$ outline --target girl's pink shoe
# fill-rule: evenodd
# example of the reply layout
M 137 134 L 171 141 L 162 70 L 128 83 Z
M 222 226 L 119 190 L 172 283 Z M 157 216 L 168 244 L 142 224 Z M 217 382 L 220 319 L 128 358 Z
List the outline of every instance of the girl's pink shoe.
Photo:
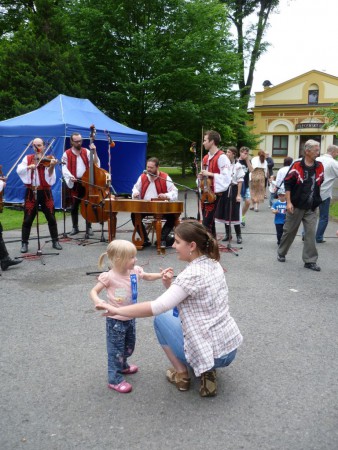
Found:
M 125 380 L 120 383 L 116 385 L 110 384 L 108 384 L 108 388 L 116 391 L 120 393 L 128 393 L 132 391 L 132 385 L 125 381 Z
M 122 373 L 125 374 L 133 374 L 137 372 L 138 370 L 138 366 L 134 365 L 130 365 L 127 369 L 122 370 Z

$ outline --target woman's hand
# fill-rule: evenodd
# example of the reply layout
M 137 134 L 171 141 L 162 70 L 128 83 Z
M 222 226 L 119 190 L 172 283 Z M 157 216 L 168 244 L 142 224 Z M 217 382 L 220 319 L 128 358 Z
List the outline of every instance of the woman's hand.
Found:
M 101 315 L 105 316 L 112 316 L 117 314 L 118 309 L 107 303 L 108 302 L 101 302 L 96 304 L 95 307 L 96 310 L 103 310 L 106 312 Z

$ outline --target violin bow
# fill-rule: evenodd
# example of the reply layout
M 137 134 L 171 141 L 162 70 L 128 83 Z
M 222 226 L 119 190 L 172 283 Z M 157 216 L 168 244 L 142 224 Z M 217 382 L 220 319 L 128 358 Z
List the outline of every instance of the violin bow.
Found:
M 33 142 L 33 140 L 32 139 L 23 151 L 15 162 L 10 169 L 5 177 L 7 179 L 13 170 L 24 155 L 28 149 L 29 149 Z
M 42 156 L 36 165 L 36 169 L 40 164 L 42 159 L 45 157 L 49 150 L 52 146 L 54 143 L 56 139 L 54 136 L 49 144 L 48 142 L 48 145 L 45 150 L 42 154 Z

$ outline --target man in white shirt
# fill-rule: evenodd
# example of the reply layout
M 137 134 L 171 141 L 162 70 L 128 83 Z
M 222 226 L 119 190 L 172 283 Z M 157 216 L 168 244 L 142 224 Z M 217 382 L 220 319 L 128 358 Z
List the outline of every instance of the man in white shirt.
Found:
M 335 159 L 338 155 L 338 146 L 334 145 L 330 145 L 327 149 L 327 153 L 317 158 L 317 161 L 319 161 L 323 164 L 324 168 L 324 181 L 320 189 L 320 194 L 322 202 L 319 206 L 319 219 L 316 234 L 316 243 L 325 243 L 324 235 L 328 222 L 329 218 L 329 214 L 330 202 L 332 197 L 333 185 L 336 178 L 338 178 L 338 163 Z
M 73 133 L 70 137 L 71 148 L 65 151 L 62 157 L 64 164 L 62 167 L 62 173 L 68 187 L 71 191 L 72 201 L 71 213 L 72 223 L 72 231 L 68 234 L 74 235 L 79 233 L 78 220 L 78 212 L 81 200 L 86 194 L 86 187 L 81 183 L 81 179 L 89 167 L 90 163 L 90 150 L 82 147 L 83 140 L 80 133 Z M 91 142 L 90 148 L 93 152 L 93 163 L 99 167 L 100 167 L 100 161 L 97 154 L 95 144 Z M 88 221 L 86 224 L 86 233 L 92 235 L 91 225 Z
M 142 173 L 135 184 L 132 190 L 132 199 L 142 199 L 150 201 L 152 199 L 156 199 L 172 201 L 177 201 L 178 195 L 178 190 L 169 176 L 169 175 L 159 170 L 159 160 L 154 157 L 147 159 L 146 169 L 145 173 Z M 166 241 L 168 236 L 175 224 L 175 215 L 171 214 L 167 214 L 163 216 L 166 221 L 162 229 L 161 238 L 162 241 Z M 142 224 L 142 229 L 145 241 L 144 240 L 143 248 L 151 245 L 149 238 L 143 223 Z M 131 216 L 134 226 L 135 224 L 135 216 L 133 212 Z
M 58 161 L 54 158 L 48 160 L 49 164 L 45 167 L 41 160 L 44 159 L 45 151 L 45 142 L 40 138 L 33 139 L 33 147 L 34 153 L 26 155 L 17 167 L 17 173 L 21 180 L 26 185 L 26 190 L 24 204 L 24 218 L 22 226 L 22 242 L 21 253 L 28 253 L 28 245 L 32 224 L 38 212 L 39 205 L 47 220 L 53 248 L 59 250 L 63 250 L 59 242 L 57 222 L 55 216 L 53 195 L 51 189 L 56 181 L 55 167 Z
M 215 214 L 219 200 L 222 195 L 226 195 L 231 182 L 231 165 L 230 161 L 224 152 L 218 148 L 221 138 L 220 134 L 213 130 L 205 131 L 203 145 L 208 154 L 203 157 L 202 165 L 202 169 L 198 176 L 199 181 L 199 185 L 201 189 L 201 205 L 203 220 L 203 224 L 214 237 L 216 237 Z

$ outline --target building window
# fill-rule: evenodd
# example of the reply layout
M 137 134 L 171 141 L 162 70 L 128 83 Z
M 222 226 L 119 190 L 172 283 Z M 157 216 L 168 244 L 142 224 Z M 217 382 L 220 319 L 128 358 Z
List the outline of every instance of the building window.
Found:
M 311 104 L 318 104 L 318 100 L 319 92 L 318 90 L 309 90 L 308 93 L 308 103 Z
M 273 138 L 272 152 L 272 156 L 287 156 L 288 154 L 288 136 L 275 135 Z

